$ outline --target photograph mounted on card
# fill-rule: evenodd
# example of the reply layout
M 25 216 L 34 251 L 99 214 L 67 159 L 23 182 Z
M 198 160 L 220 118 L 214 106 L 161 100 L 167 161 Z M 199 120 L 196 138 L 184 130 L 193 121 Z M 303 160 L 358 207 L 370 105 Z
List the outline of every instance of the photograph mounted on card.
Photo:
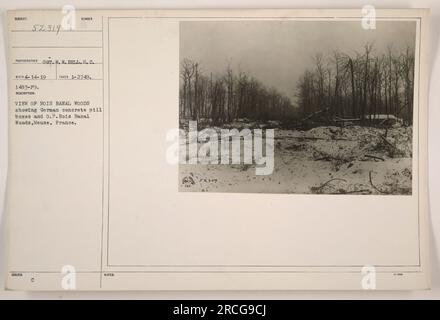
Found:
M 429 11 L 424 9 L 375 10 L 372 6 L 349 10 L 80 10 L 18 10 L 9 12 L 9 156 L 7 204 L 8 223 L 7 288 L 20 290 L 404 290 L 429 288 L 427 143 L 428 35 Z

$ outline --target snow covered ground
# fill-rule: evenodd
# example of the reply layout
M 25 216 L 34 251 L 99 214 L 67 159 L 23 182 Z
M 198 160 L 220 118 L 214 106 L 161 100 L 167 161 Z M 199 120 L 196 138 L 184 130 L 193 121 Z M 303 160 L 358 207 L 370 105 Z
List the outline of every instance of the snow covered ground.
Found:
M 265 176 L 255 175 L 255 165 L 202 165 L 180 164 L 179 173 L 179 190 L 193 192 L 236 192 L 259 193 L 330 194 L 411 194 L 412 186 L 412 127 L 397 126 L 387 129 L 382 128 L 354 126 L 342 128 L 329 126 L 317 127 L 307 131 L 275 129 L 275 164 L 273 174 Z

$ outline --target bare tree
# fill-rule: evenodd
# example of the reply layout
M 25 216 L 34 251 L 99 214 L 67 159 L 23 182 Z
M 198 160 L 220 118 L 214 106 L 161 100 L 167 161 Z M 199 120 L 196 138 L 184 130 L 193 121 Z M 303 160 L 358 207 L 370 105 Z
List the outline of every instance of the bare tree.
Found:
M 362 124 L 371 124 L 373 119 L 379 114 L 384 114 L 388 117 L 392 115 L 402 120 L 408 125 L 412 124 L 414 77 L 414 48 L 409 47 L 403 52 L 398 54 L 390 46 L 384 55 L 375 56 L 372 44 L 366 44 L 362 53 L 346 54 L 339 52 L 335 52 L 327 58 L 327 68 L 323 69 L 325 58 L 320 53 L 314 57 L 314 67 L 305 71 L 298 81 L 296 94 L 298 105 L 304 117 L 308 115 L 319 111 L 326 110 L 331 118 L 350 115 L 354 120 L 358 120 Z

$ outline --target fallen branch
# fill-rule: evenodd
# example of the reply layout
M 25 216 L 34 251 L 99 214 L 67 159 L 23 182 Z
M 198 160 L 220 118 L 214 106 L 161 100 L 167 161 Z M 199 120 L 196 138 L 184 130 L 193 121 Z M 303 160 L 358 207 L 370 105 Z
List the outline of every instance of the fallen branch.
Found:
M 343 118 L 335 117 L 333 120 L 333 121 L 338 122 L 360 122 L 361 119 L 359 118 Z
M 321 190 L 331 182 L 334 181 L 339 181 L 348 182 L 344 179 L 338 178 L 333 178 L 329 180 L 324 183 L 320 186 L 315 189 L 316 191 L 320 191 Z
M 332 194 L 349 194 L 362 193 L 371 194 L 371 190 L 367 189 L 362 189 L 360 190 L 346 191 L 344 190 L 343 192 L 329 193 Z
M 273 139 L 275 140 L 296 139 L 301 140 L 314 140 L 333 141 L 358 141 L 354 139 L 342 138 L 329 138 L 331 139 L 325 138 L 316 137 L 298 136 L 278 136 Z
M 390 142 L 382 135 L 380 135 L 381 138 L 386 144 L 395 149 L 397 149 L 397 147 L 395 146 Z
M 370 171 L 369 174 L 369 181 L 372 187 L 378 192 L 382 194 L 389 194 L 391 193 L 381 190 L 374 185 L 372 179 L 372 171 Z
M 387 146 L 391 148 L 389 151 L 390 156 L 393 157 L 397 154 L 398 155 L 402 155 L 403 153 L 403 151 L 398 148 L 386 139 L 383 135 L 379 135 L 382 140 L 384 141 Z
M 299 121 L 303 122 L 306 121 L 314 117 L 315 116 L 320 114 L 329 110 L 328 106 L 327 108 L 322 109 L 314 112 L 310 114 L 304 118 Z
M 315 161 L 323 161 L 321 160 L 328 161 L 335 161 L 339 163 L 345 163 L 353 161 L 355 159 L 352 157 L 334 156 L 325 152 L 318 150 L 315 148 L 313 148 L 314 151 L 313 156 Z
M 355 140 L 350 140 L 346 138 L 333 138 L 333 137 L 329 139 L 325 138 L 315 137 L 297 137 L 301 139 L 312 140 L 316 140 L 333 141 L 357 141 Z
M 324 161 L 322 160 L 327 161 L 338 160 L 338 159 L 328 156 L 323 156 L 325 157 L 317 158 L 316 157 L 315 161 Z
M 372 155 L 365 154 L 364 157 L 372 158 L 375 159 L 383 161 L 385 161 L 385 159 L 383 158 Z

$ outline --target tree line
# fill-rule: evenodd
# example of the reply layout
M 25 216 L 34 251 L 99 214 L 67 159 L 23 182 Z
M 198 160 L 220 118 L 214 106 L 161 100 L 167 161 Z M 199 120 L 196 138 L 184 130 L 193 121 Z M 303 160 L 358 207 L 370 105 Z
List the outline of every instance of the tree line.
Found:
M 181 62 L 180 75 L 179 111 L 181 119 L 188 119 L 200 121 L 216 125 L 233 122 L 238 119 L 258 120 L 262 121 L 287 119 L 294 110 L 290 99 L 273 88 L 268 88 L 259 80 L 244 72 L 234 72 L 229 65 L 224 72 L 215 74 L 205 72 L 198 62 L 189 59 L 185 59 Z
M 395 52 L 390 46 L 386 52 L 380 55 L 375 55 L 373 45 L 367 43 L 361 53 L 348 54 L 336 51 L 327 56 L 319 54 L 314 57 L 314 67 L 305 71 L 298 81 L 297 92 L 298 105 L 304 117 L 312 114 L 321 110 L 326 110 L 330 117 L 351 118 L 359 120 L 361 124 L 368 124 L 369 120 L 380 114 L 393 115 L 408 125 L 412 124 L 413 112 L 414 66 L 414 48 L 408 47 L 400 52 Z

